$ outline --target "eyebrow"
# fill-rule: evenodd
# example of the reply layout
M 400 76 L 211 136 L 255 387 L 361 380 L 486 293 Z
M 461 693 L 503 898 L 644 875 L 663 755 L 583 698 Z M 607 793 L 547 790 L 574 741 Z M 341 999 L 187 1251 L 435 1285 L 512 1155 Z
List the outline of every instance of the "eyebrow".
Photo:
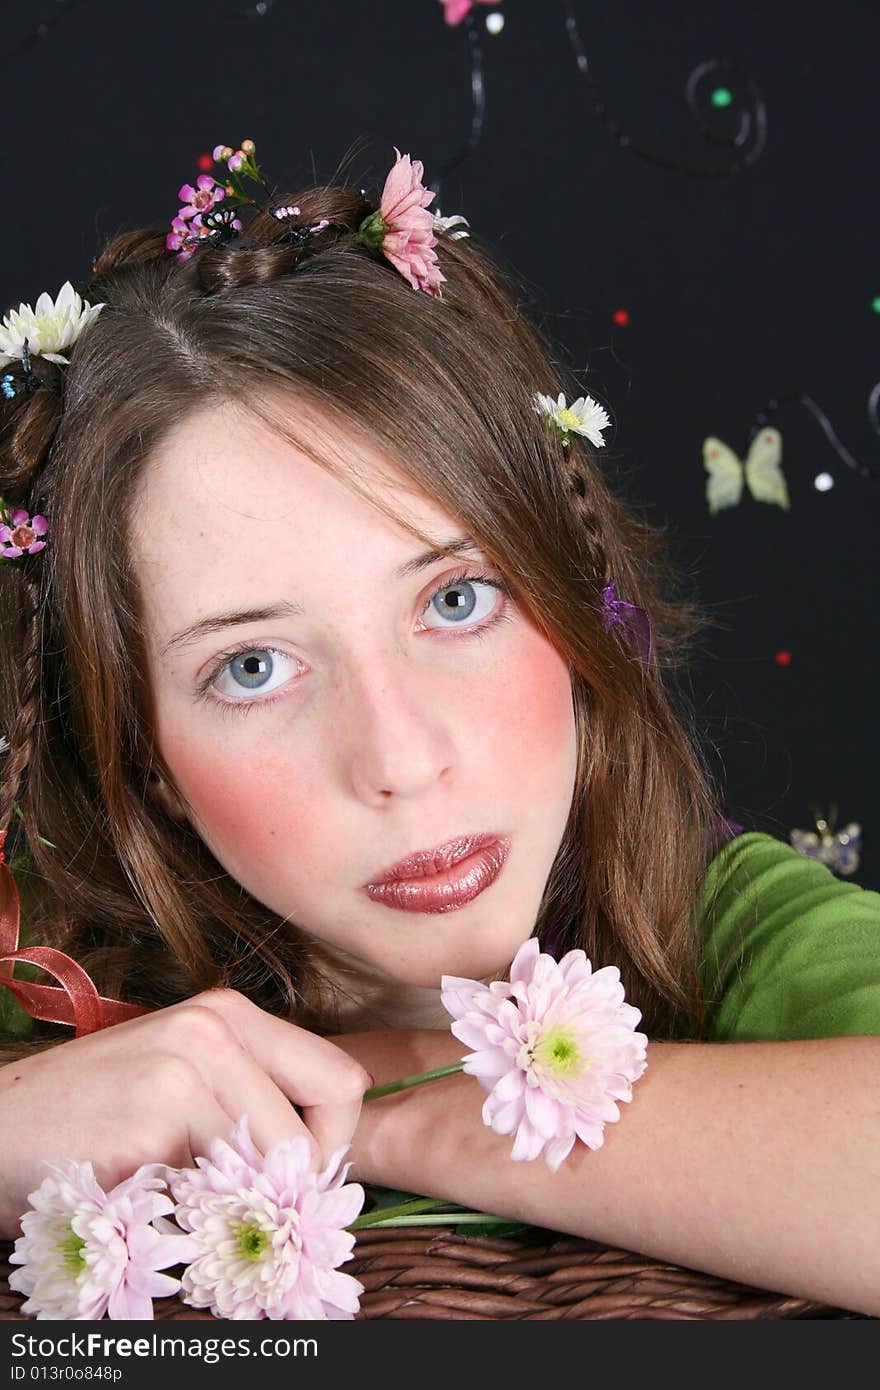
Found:
M 174 634 L 161 649 L 162 655 L 190 644 L 201 636 L 228 628 L 292 616 L 303 616 L 307 610 L 296 601 L 285 600 L 271 605 L 217 614 L 199 620 Z M 479 546 L 468 537 L 454 537 L 440 548 L 427 551 L 405 562 L 394 571 L 392 578 L 404 579 L 413 576 L 446 556 L 446 552 L 465 553 L 479 553 Z

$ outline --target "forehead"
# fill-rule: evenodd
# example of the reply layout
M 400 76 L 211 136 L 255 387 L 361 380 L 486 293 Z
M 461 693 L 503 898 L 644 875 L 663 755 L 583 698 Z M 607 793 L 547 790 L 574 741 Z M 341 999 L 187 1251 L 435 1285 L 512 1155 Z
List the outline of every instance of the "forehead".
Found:
M 169 587 L 203 597 L 252 583 L 264 574 L 293 573 L 341 548 L 355 565 L 381 556 L 384 569 L 420 545 L 410 533 L 260 419 L 227 403 L 194 412 L 176 426 L 147 463 L 133 502 L 129 539 L 132 563 L 143 596 L 167 602 Z M 439 504 L 420 493 L 393 459 L 353 434 L 349 436 L 312 414 L 306 426 L 308 442 L 354 472 L 396 516 L 438 540 L 455 532 L 454 519 Z M 303 432 L 303 418 L 297 417 L 297 429 Z
M 308 493 L 322 491 L 329 497 L 339 489 L 363 506 L 365 500 L 258 417 L 225 402 L 190 414 L 165 437 L 147 465 L 134 508 L 137 515 L 194 506 L 210 509 L 211 516 L 235 510 L 277 520 L 280 506 L 289 503 L 292 513 L 298 500 Z M 296 429 L 317 452 L 365 479 L 383 500 L 395 505 L 407 498 L 418 510 L 442 514 L 442 509 L 417 494 L 410 480 L 395 461 L 352 431 L 349 435 L 329 420 L 296 407 Z

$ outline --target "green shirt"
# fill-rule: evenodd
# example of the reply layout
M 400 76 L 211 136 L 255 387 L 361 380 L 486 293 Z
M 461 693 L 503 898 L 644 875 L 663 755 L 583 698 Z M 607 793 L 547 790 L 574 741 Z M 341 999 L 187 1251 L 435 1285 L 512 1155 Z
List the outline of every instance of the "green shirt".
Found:
M 821 862 L 805 857 L 788 844 L 762 832 L 746 832 L 729 841 L 711 862 L 703 882 L 703 918 L 707 923 L 701 972 L 706 1001 L 706 1041 L 755 1041 L 880 1034 L 880 894 L 839 878 Z M 715 922 L 707 911 L 711 893 L 718 890 Z

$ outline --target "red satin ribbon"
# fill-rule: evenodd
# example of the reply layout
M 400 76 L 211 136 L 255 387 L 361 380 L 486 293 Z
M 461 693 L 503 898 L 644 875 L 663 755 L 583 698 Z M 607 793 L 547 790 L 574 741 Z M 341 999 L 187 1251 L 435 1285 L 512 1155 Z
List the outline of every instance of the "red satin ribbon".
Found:
M 81 966 L 69 956 L 55 948 L 39 947 L 19 948 L 20 902 L 17 886 L 3 852 L 7 830 L 0 831 L 0 985 L 9 989 L 21 1005 L 33 1018 L 76 1027 L 76 1036 L 81 1036 L 129 1019 L 149 1013 L 149 1009 L 100 996 L 92 980 Z M 61 988 L 17 980 L 13 976 L 15 960 L 24 960 L 36 965 L 60 981 Z

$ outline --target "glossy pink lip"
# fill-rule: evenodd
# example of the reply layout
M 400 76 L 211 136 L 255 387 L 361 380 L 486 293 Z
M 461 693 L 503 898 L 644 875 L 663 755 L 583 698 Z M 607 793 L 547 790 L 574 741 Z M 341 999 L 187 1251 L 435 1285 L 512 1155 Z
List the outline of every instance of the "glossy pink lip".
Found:
M 422 872 L 410 878 L 393 878 L 365 885 L 366 891 L 372 900 L 402 911 L 429 913 L 441 913 L 457 910 L 478 896 L 499 877 L 512 845 L 507 837 L 484 837 L 478 837 L 490 841 L 439 873 L 424 873 L 424 861 L 419 861 Z
M 501 837 L 493 833 L 476 833 L 460 837 L 430 849 L 417 851 L 385 869 L 363 886 L 368 889 L 392 881 L 419 878 L 440 874 L 476 851 L 496 843 Z

